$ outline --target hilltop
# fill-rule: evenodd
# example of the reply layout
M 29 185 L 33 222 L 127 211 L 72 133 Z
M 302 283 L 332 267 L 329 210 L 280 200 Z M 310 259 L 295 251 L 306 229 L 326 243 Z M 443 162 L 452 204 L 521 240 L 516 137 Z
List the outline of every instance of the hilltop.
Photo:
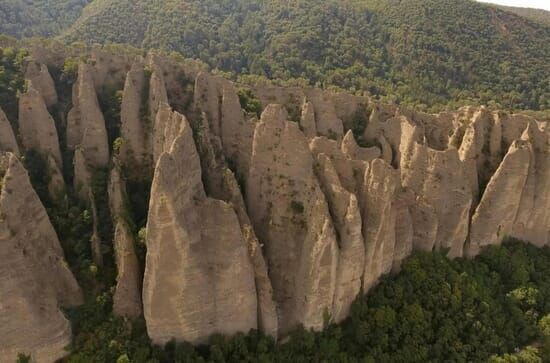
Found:
M 212 0 L 160 1 L 97 0 L 91 2 L 79 13 L 81 7 L 77 6 L 65 17 L 75 21 L 63 23 L 57 34 L 65 41 L 106 42 L 124 43 L 147 49 L 156 48 L 179 52 L 186 57 L 200 59 L 214 69 L 232 73 L 235 79 L 240 75 L 254 75 L 276 80 L 281 84 L 296 85 L 334 86 L 355 92 L 365 92 L 381 99 L 433 111 L 469 104 L 490 104 L 496 108 L 544 110 L 550 108 L 550 27 L 492 6 L 466 0 L 356 1 L 282 1 L 236 0 L 221 2 Z M 52 35 L 46 25 L 38 22 L 35 34 Z M 0 30 L 16 35 L 27 35 L 15 25 Z M 23 29 L 33 29 L 28 23 L 23 23 Z

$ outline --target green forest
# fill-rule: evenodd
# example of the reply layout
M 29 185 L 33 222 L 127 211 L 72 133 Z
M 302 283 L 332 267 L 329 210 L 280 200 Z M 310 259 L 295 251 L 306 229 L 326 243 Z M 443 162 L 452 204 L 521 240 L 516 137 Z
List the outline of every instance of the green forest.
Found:
M 543 22 L 532 20 L 533 11 L 524 16 L 469 0 L 416 0 L 398 1 L 384 0 L 270 1 L 248 0 L 176 0 L 150 1 L 94 0 L 82 9 L 86 1 L 72 1 L 79 4 L 64 9 L 60 0 L 36 1 L 37 6 L 27 9 L 1 4 L 0 31 L 15 36 L 42 34 L 48 37 L 52 32 L 43 28 L 51 25 L 50 18 L 61 19 L 58 35 L 63 41 L 107 42 L 124 43 L 143 48 L 158 48 L 181 53 L 186 57 L 200 59 L 212 68 L 228 72 L 236 79 L 243 74 L 266 78 L 281 84 L 341 88 L 431 111 L 453 108 L 466 104 L 485 104 L 499 108 L 541 110 L 550 109 L 550 27 Z M 38 11 L 48 3 L 55 11 L 29 25 L 24 13 Z

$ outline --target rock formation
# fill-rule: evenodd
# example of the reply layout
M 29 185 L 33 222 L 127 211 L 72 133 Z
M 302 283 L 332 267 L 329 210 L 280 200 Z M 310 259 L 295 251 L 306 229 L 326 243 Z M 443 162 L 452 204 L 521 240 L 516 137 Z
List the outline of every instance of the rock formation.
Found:
M 287 121 L 287 114 L 282 105 L 270 105 L 264 111 L 255 131 L 250 169 L 247 181 L 246 194 L 247 206 L 256 232 L 260 240 L 265 246 L 265 253 L 278 311 L 280 334 L 285 334 L 299 323 L 308 328 L 320 329 L 323 325 L 323 313 L 331 312 L 335 287 L 338 253 L 336 234 L 331 220 L 326 201 L 313 171 L 313 161 L 305 138 L 296 123 Z
M 25 75 L 25 79 L 31 82 L 36 90 L 41 94 L 47 107 L 54 106 L 58 101 L 58 97 L 54 81 L 51 76 L 46 65 L 37 63 L 32 60 L 28 60 L 26 66 Z
M 143 164 L 143 160 L 147 157 L 145 128 L 144 121 L 150 115 L 143 115 L 147 105 L 144 105 L 145 82 L 146 82 L 143 66 L 140 62 L 136 62 L 132 66 L 131 70 L 127 74 L 123 92 L 121 107 L 121 122 L 120 131 L 123 142 L 120 152 L 121 158 L 124 163 L 135 167 Z
M 113 245 L 115 253 L 115 260 L 117 268 L 117 281 L 113 297 L 113 312 L 117 315 L 132 319 L 140 316 L 142 312 L 141 295 L 141 281 L 142 277 L 135 249 L 135 238 L 127 222 L 128 214 L 126 203 L 126 192 L 125 183 L 121 175 L 120 165 L 116 162 L 110 173 L 108 187 L 108 191 L 109 203 L 111 214 L 115 228 Z
M 156 344 L 163 344 L 172 339 L 189 341 L 193 343 L 204 343 L 212 333 L 232 334 L 239 331 L 245 332 L 258 326 L 256 292 L 253 268 L 248 257 L 247 245 L 241 232 L 236 214 L 230 206 L 224 202 L 207 197 L 202 185 L 200 163 L 189 124 L 185 123 L 169 149 L 161 154 L 155 169 L 147 229 L 147 256 L 143 292 L 144 312 L 149 335 Z
M 0 221 L 0 276 L 0 293 L 2 300 L 0 311 L 0 357 L 2 361 L 16 361 L 18 353 L 30 354 L 34 361 L 43 362 L 52 362 L 66 355 L 65 347 L 71 342 L 71 326 L 58 306 L 73 306 L 82 302 L 82 293 L 64 259 L 60 244 L 44 208 L 30 183 L 27 173 L 15 155 L 9 153 L 0 155 L 0 169 L 2 177 L 2 185 L 0 197 L 0 213 L 2 217 Z M 27 219 L 32 215 L 32 223 Z
M 220 76 L 211 74 L 198 64 L 152 53 L 145 56 L 130 51 L 119 56 L 95 45 L 89 62 L 80 64 L 67 123 L 67 147 L 74 152 L 73 192 L 88 203 L 95 224 L 91 245 L 95 264 L 100 265 L 103 257 L 98 232 L 98 209 L 92 190 L 92 176 L 97 169 L 111 167 L 108 190 L 114 233 L 113 243 L 118 274 L 113 298 L 115 314 L 132 319 L 144 313 L 149 335 L 157 345 L 173 340 L 201 344 L 213 333 L 231 334 L 257 329 L 276 338 L 283 338 L 300 323 L 308 329 L 322 329 L 326 316 L 336 323 L 346 318 L 353 300 L 373 287 L 384 274 L 398 271 L 404 259 L 414 250 L 446 252 L 449 258 L 477 256 L 486 246 L 499 244 L 510 236 L 541 246 L 550 244 L 550 128 L 547 122 L 540 122 L 528 116 L 491 111 L 482 107 L 467 107 L 434 115 L 357 96 L 315 89 L 254 85 L 249 90 L 263 108 L 260 121 L 243 111 L 235 85 Z M 55 90 L 46 66 L 63 64 L 62 57 L 39 56 L 35 51 L 32 56 L 44 64 L 28 62 L 26 76 L 30 81 L 29 90 L 21 96 L 19 130 L 14 130 L 0 110 L 0 151 L 14 152 L 1 158 L 3 180 L 0 201 L 0 239 L 8 248 L 1 248 L 0 295 L 8 294 L 7 310 L 0 309 L 0 361 L 20 351 L 32 353 L 35 360 L 48 362 L 63 356 L 62 347 L 70 341 L 70 326 L 57 307 L 79 302 L 80 292 L 64 263 L 55 234 L 17 156 L 19 140 L 24 150 L 36 149 L 47 157 L 51 195 L 63 188 L 61 156 L 55 125 L 46 107 L 55 104 Z M 149 176 L 154 172 L 147 226 L 147 255 L 143 281 L 126 212 L 125 178 Z M 121 110 L 121 148 L 110 155 L 105 120 L 98 103 L 97 89 L 125 80 Z M 14 319 L 26 315 L 30 320 Z
M 61 152 L 55 122 L 49 113 L 43 98 L 39 92 L 35 89 L 33 84 L 29 82 L 27 92 L 21 94 L 19 101 L 19 131 L 23 147 L 27 150 L 36 150 L 46 157 L 50 154 L 55 160 L 59 168 L 62 166 Z
M 17 156 L 19 155 L 19 148 L 11 125 L 5 114 L 0 107 L 0 151 L 11 152 Z
M 109 149 L 108 140 L 104 117 L 99 106 L 94 84 L 93 69 L 89 64 L 81 63 L 78 69 L 78 78 L 73 87 L 73 107 L 69 113 L 67 123 L 67 147 L 73 151 L 77 146 L 81 147 L 83 155 L 88 163 L 92 167 L 106 167 L 109 161 Z

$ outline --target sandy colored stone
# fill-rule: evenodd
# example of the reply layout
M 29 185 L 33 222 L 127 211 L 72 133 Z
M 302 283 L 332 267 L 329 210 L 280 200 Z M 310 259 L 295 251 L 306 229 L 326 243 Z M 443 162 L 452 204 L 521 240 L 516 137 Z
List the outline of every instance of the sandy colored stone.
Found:
M 314 109 L 313 104 L 304 98 L 304 100 L 301 109 L 301 113 L 300 124 L 302 131 L 303 129 L 304 135 L 308 138 L 312 138 L 317 136 L 317 132 L 315 120 L 315 113 Z
M 418 250 L 430 252 L 434 249 L 437 236 L 438 226 L 438 218 L 434 207 L 429 204 L 425 201 L 421 197 L 417 196 L 413 204 L 411 204 L 409 208 L 413 229 L 413 238 L 412 242 L 414 250 Z
M 394 200 L 399 181 L 397 172 L 387 163 L 380 159 L 376 159 L 371 162 L 369 170 L 365 175 L 363 188 L 360 197 L 363 201 L 364 210 L 363 217 L 363 233 L 365 241 L 365 249 L 366 255 L 363 282 L 363 292 L 365 293 L 376 284 L 380 276 L 391 271 L 395 246 L 396 207 L 394 209 Z
M 240 104 L 239 98 L 235 89 L 232 84 L 223 85 L 221 105 L 221 140 L 225 157 L 231 162 L 233 167 L 241 179 L 245 178 L 248 173 L 252 148 L 252 144 L 255 126 L 255 122 L 246 119 Z
M 318 135 L 326 136 L 332 139 L 341 140 L 344 134 L 343 123 L 338 117 L 332 99 L 328 93 L 317 89 L 307 89 L 306 92 L 308 101 L 313 105 L 314 111 L 316 130 Z
M 3 178 L 0 196 L 0 245 L 0 294 L 2 301 L 0 312 L 0 360 L 8 362 L 16 362 L 18 352 L 28 354 L 37 362 L 53 362 L 68 354 L 64 349 L 71 341 L 71 325 L 58 306 L 70 307 L 82 303 L 82 294 L 78 285 L 67 265 L 57 236 L 44 208 L 31 185 L 26 171 L 14 154 L 7 153 L 0 156 L 0 174 Z M 28 222 L 29 215 L 33 217 L 33 223 Z
M 320 330 L 323 326 L 323 314 L 332 310 L 338 255 L 338 249 L 335 232 L 328 209 L 327 203 L 317 181 L 313 169 L 313 161 L 306 139 L 296 123 L 287 121 L 287 113 L 283 105 L 268 105 L 264 111 L 255 131 L 250 171 L 247 181 L 246 194 L 247 207 L 255 230 L 261 243 L 265 246 L 264 250 L 273 287 L 274 299 L 277 304 L 279 323 L 279 335 L 284 335 L 297 325 L 302 323 L 305 327 Z
M 506 156 L 489 182 L 481 200 L 472 218 L 468 250 L 466 251 L 468 256 L 473 257 L 480 253 L 483 247 L 489 245 L 498 245 L 504 238 L 510 234 L 518 209 L 522 195 L 521 191 L 524 187 L 528 175 L 530 154 L 527 142 L 517 140 L 510 148 Z
M 541 130 L 538 125 L 534 120 L 530 120 L 520 139 L 528 143 L 529 149 L 529 168 L 526 182 L 523 189 L 516 219 L 511 234 L 512 236 L 539 246 L 547 245 L 550 241 L 550 188 L 547 187 L 550 183 L 550 137 L 548 133 Z
M 145 82 L 146 82 L 144 69 L 141 63 L 137 62 L 132 65 L 131 69 L 127 74 L 122 96 L 120 133 L 123 143 L 120 152 L 121 161 L 127 165 L 136 167 L 141 166 L 146 166 L 148 157 L 152 157 L 146 148 L 147 144 L 146 131 L 146 125 L 149 115 L 143 113 L 147 106 L 143 104 L 144 102 Z M 149 120 L 151 130 L 154 119 Z
M 228 335 L 257 328 L 257 302 L 253 268 L 249 258 L 246 242 L 243 236 L 234 210 L 224 202 L 207 197 L 202 184 L 200 161 L 194 143 L 190 126 L 186 123 L 168 151 L 161 154 L 155 170 L 151 194 L 151 202 L 147 227 L 147 255 L 143 291 L 144 312 L 149 336 L 157 344 L 164 344 L 172 339 L 194 343 L 204 343 L 213 332 Z
M 70 150 L 74 150 L 77 146 L 81 147 L 84 156 L 91 167 L 103 167 L 107 166 L 109 159 L 109 149 L 107 132 L 103 115 L 99 105 L 95 88 L 94 83 L 93 71 L 91 65 L 84 63 L 80 63 L 78 71 L 78 77 L 76 82 L 73 86 L 73 107 L 68 115 L 67 124 L 67 146 Z
M 58 103 L 58 96 L 55 88 L 55 84 L 45 64 L 40 64 L 30 60 L 26 66 L 25 75 L 25 79 L 31 82 L 33 86 L 42 96 L 47 107 L 50 107 Z
M 114 165 L 109 175 L 108 190 L 108 197 L 111 216 L 115 227 L 114 239 L 113 243 L 115 254 L 115 260 L 117 268 L 117 281 L 113 298 L 113 312 L 117 315 L 131 319 L 139 317 L 142 313 L 141 302 L 141 282 L 142 276 L 134 246 L 135 244 L 135 238 L 127 222 L 128 212 L 126 209 L 126 187 L 125 182 L 121 174 L 121 169 L 118 160 L 114 159 Z
M 27 92 L 20 95 L 19 102 L 19 132 L 23 147 L 27 150 L 36 150 L 45 156 L 52 155 L 56 161 L 58 168 L 62 166 L 61 154 L 55 122 L 49 113 L 42 97 L 40 93 L 34 88 L 33 84 L 29 84 Z
M 354 136 L 352 131 L 350 129 L 343 138 L 341 147 L 342 151 L 348 158 L 358 160 L 369 162 L 376 158 L 381 157 L 381 152 L 379 148 L 375 146 L 371 147 L 360 147 L 357 143 Z
M 361 288 L 365 261 L 365 249 L 362 231 L 362 221 L 356 196 L 342 187 L 340 180 L 330 158 L 325 154 L 319 154 L 317 158 L 316 169 L 323 191 L 327 199 L 333 222 L 338 233 L 338 243 L 339 249 L 336 282 L 332 311 L 332 322 L 339 323 L 348 316 L 351 305 L 355 300 Z
M 19 155 L 19 149 L 12 127 L 10 123 L 2 109 L 0 107 L 0 151 L 11 152 L 17 156 Z
M 438 219 L 438 229 L 435 244 L 436 249 L 449 248 L 448 256 L 452 258 L 462 256 L 464 244 L 468 235 L 470 207 L 472 202 L 472 195 L 470 185 L 463 169 L 463 165 L 458 155 L 458 151 L 453 148 L 443 151 L 438 151 L 415 142 L 414 150 L 408 167 L 401 170 L 403 186 L 408 187 L 433 207 Z
M 117 277 L 115 291 L 113 295 L 113 311 L 116 315 L 132 319 L 140 316 L 142 312 L 141 303 L 141 277 L 139 265 L 134 246 L 134 237 L 130 229 L 127 224 L 123 219 L 119 218 L 116 224 L 114 236 L 114 242 L 115 258 L 117 269 Z

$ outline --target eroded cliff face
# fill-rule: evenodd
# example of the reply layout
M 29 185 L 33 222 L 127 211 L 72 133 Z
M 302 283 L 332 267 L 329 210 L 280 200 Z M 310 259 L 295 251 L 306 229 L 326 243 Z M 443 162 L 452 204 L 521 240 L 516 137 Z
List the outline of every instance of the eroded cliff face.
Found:
M 78 285 L 67 265 L 60 244 L 46 212 L 31 185 L 26 171 L 16 156 L 10 153 L 1 153 L 0 158 L 0 173 L 2 180 L 0 199 L 0 279 L 0 293 L 2 303 L 0 309 L 0 360 L 8 362 L 16 361 L 18 353 L 30 354 L 36 362 L 52 362 L 66 355 L 65 347 L 71 342 L 71 325 L 59 308 L 73 306 L 82 302 L 82 294 Z
M 541 246 L 550 243 L 550 153 L 548 125 L 523 115 L 510 115 L 475 106 L 438 114 L 428 114 L 347 94 L 312 89 L 254 86 L 250 93 L 263 105 L 260 119 L 250 117 L 241 107 L 236 84 L 204 71 L 199 65 L 157 55 L 117 56 L 95 47 L 90 61 L 80 65 L 67 124 L 67 146 L 74 154 L 74 189 L 82 199 L 91 201 L 92 170 L 110 166 L 109 203 L 114 229 L 114 247 L 118 276 L 114 292 L 114 312 L 130 319 L 144 313 L 150 338 L 160 345 L 173 339 L 203 344 L 212 333 L 232 334 L 255 329 L 280 338 L 299 325 L 318 330 L 328 318 L 337 323 L 347 317 L 352 301 L 376 285 L 382 275 L 399 270 L 402 261 L 414 250 L 444 250 L 450 258 L 475 256 L 487 245 L 497 245 L 510 235 Z M 46 92 L 31 88 L 23 98 L 19 127 L 23 149 L 35 148 L 49 155 L 49 162 L 60 167 L 59 146 L 47 110 Z M 143 281 L 134 248 L 134 236 L 125 220 L 125 179 L 152 174 L 154 170 L 146 232 L 147 254 Z M 121 110 L 122 149 L 115 151 L 108 146 L 105 121 L 95 91 L 111 78 L 125 82 Z M 15 343 L 40 351 L 41 336 L 56 337 L 65 344 L 70 334 L 65 320 L 55 314 L 60 296 L 40 291 L 52 312 L 35 319 L 48 319 L 38 338 L 26 339 L 22 334 Z M 17 152 L 18 146 L 10 125 L 0 111 L 0 149 Z M 14 244 L 19 235 L 3 232 L 4 240 Z M 12 259 L 26 271 L 34 270 L 22 259 Z M 29 79 L 42 71 L 42 66 L 29 70 Z M 36 302 L 26 296 L 31 317 Z M 14 166 L 4 170 L 23 170 L 13 155 Z M 11 196 L 4 181 L 2 199 Z M 7 319 L 8 324 L 22 324 L 22 332 L 30 326 Z M 4 220 L 26 220 L 22 214 Z M 24 108 L 31 104 L 34 114 Z M 0 329 L 0 338 L 8 333 Z
M 174 141 L 159 157 L 153 181 L 147 231 L 147 257 L 143 291 L 144 311 L 149 335 L 155 343 L 163 344 L 173 339 L 203 344 L 212 333 L 232 334 L 236 332 L 257 328 L 257 299 L 252 265 L 249 260 L 247 246 L 236 215 L 231 206 L 225 202 L 207 197 L 202 184 L 200 161 L 192 135 L 191 127 L 184 118 L 179 118 L 183 123 Z

